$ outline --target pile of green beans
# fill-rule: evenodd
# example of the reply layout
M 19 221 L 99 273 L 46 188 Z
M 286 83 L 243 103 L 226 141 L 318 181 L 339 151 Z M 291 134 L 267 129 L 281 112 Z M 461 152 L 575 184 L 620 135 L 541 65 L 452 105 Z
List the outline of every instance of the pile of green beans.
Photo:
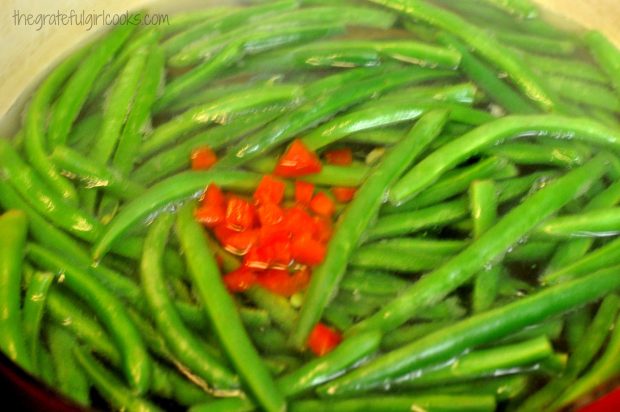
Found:
M 81 407 L 135 411 L 184 410 L 197 411 L 554 411 L 564 409 L 620 375 L 620 61 L 620 51 L 599 32 L 566 33 L 544 21 L 530 0 L 336 0 L 276 0 L 181 13 L 162 26 L 119 26 L 58 64 L 33 93 L 16 136 L 0 140 L 0 351 L 28 373 Z M 321 172 L 299 177 L 330 197 L 331 187 L 356 188 L 352 201 L 338 203 L 324 261 L 312 268 L 308 287 L 286 298 L 257 284 L 242 293 L 229 293 L 221 276 L 240 267 L 241 259 L 221 246 L 194 217 L 197 201 L 209 184 L 248 199 L 294 138 L 321 157 L 332 149 L 351 148 L 352 165 L 323 163 Z M 343 339 L 332 351 L 318 358 L 308 350 L 308 338 L 319 321 L 335 330 Z M 205 146 L 215 151 L 219 160 L 208 170 L 190 170 L 192 152 Z M 294 179 L 285 179 L 285 205 L 294 204 Z

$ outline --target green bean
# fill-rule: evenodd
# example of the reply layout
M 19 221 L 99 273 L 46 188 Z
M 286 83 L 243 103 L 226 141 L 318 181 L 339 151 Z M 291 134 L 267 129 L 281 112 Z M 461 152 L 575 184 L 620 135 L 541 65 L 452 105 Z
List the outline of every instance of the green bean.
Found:
M 397 204 L 413 196 L 428 187 L 444 173 L 452 167 L 467 159 L 478 151 L 495 143 L 513 137 L 523 135 L 535 135 L 562 138 L 569 138 L 601 146 L 616 147 L 620 146 L 620 134 L 616 131 L 589 120 L 552 115 L 544 116 L 509 116 L 483 125 L 438 149 L 420 162 L 405 175 L 390 191 L 390 202 Z
M 296 347 L 304 347 L 307 337 L 319 318 L 331 295 L 344 275 L 349 257 L 361 239 L 363 233 L 379 211 L 385 191 L 390 185 L 423 151 L 440 132 L 447 119 L 447 111 L 432 111 L 420 119 L 405 138 L 386 154 L 357 192 L 355 197 L 345 210 L 329 244 L 325 260 L 314 272 L 301 309 L 299 320 L 291 339 Z
M 168 84 L 164 91 L 163 95 L 158 100 L 155 105 L 155 110 L 160 111 L 177 100 L 184 97 L 189 91 L 207 84 L 228 67 L 241 59 L 244 53 L 244 49 L 247 45 L 243 38 L 234 41 L 224 47 L 212 58 L 186 73 L 178 77 Z M 316 37 L 331 34 L 339 28 L 328 25 L 294 29 L 298 37 Z M 295 36 L 290 33 L 279 33 L 282 37 L 282 41 L 291 41 Z M 266 42 L 269 46 L 269 37 L 274 36 L 271 34 L 267 34 Z M 273 45 L 279 45 L 277 41 L 274 41 Z
M 620 249 L 620 239 L 615 239 L 590 253 L 557 270 L 546 273 L 540 279 L 541 283 L 546 284 L 552 284 L 585 275 L 591 271 L 600 269 L 620 262 L 620 258 L 618 252 Z
M 85 350 L 79 347 L 75 347 L 73 351 L 75 357 L 80 365 L 101 394 L 105 398 L 109 401 L 116 407 L 125 409 L 128 411 L 160 411 L 161 409 L 147 401 L 137 396 L 130 390 L 123 386 L 123 384 L 115 375 L 110 372 Z
M 537 35 L 520 33 L 520 32 L 502 30 L 490 33 L 488 34 L 495 37 L 500 43 L 531 52 L 552 55 L 568 56 L 573 55 L 576 49 L 576 45 L 572 41 L 564 39 L 555 39 Z
M 496 188 L 494 182 L 490 180 L 478 180 L 471 183 L 469 191 L 470 207 L 473 224 L 473 229 L 472 231 L 474 239 L 478 239 L 490 228 L 497 222 L 497 201 Z M 475 277 L 472 295 L 472 305 L 474 312 L 480 312 L 488 309 L 496 298 L 501 271 L 501 266 L 496 266 L 484 269 Z
M 484 0 L 485 2 L 498 8 L 506 12 L 517 16 L 521 18 L 534 18 L 538 16 L 538 11 L 536 7 L 533 3 L 528 0 Z
M 220 15 L 216 15 L 206 19 L 195 26 L 181 32 L 171 37 L 162 43 L 166 56 L 171 56 L 179 51 L 188 44 L 192 44 L 193 41 L 203 38 L 209 38 L 220 32 L 239 27 L 246 23 L 254 23 L 262 20 L 271 15 L 285 11 L 298 8 L 298 0 L 280 0 L 266 4 L 258 4 L 252 7 L 248 7 L 237 9 L 233 9 Z
M 570 404 L 589 393 L 618 374 L 618 359 L 620 359 L 620 329 L 618 326 L 618 318 L 616 318 L 616 323 L 610 336 L 607 346 L 602 354 L 594 364 L 590 368 L 590 369 L 577 380 L 556 400 L 549 406 L 549 410 L 558 410 Z
M 422 338 L 427 335 L 450 325 L 455 322 L 452 320 L 443 320 L 439 321 L 435 321 L 422 323 L 415 323 L 410 325 L 406 325 L 385 334 L 382 339 L 381 346 L 382 350 L 389 351 L 398 348 L 418 339 Z
M 78 345 L 76 341 L 70 333 L 58 326 L 52 325 L 49 329 L 48 336 L 49 346 L 54 367 L 55 372 L 58 377 L 58 385 L 54 388 L 81 406 L 90 406 L 90 397 L 89 395 L 90 385 L 86 376 L 75 358 L 73 351 Z
M 603 35 L 597 31 L 590 31 L 584 36 L 584 40 L 587 45 L 590 52 L 609 78 L 617 93 L 620 93 L 620 53 L 616 47 Z
M 373 2 L 395 10 L 402 14 L 431 24 L 442 29 L 463 40 L 483 57 L 490 61 L 501 70 L 505 71 L 508 75 L 525 95 L 532 100 L 543 110 L 550 110 L 557 106 L 557 102 L 541 83 L 539 79 L 512 53 L 480 29 L 454 14 L 431 5 L 421 0 L 409 0 L 405 2 L 401 0 L 372 0 Z
M 620 98 L 606 87 L 574 79 L 567 79 L 563 77 L 558 77 L 550 75 L 545 77 L 551 87 L 561 96 L 573 102 L 601 109 L 609 110 L 616 113 L 620 113 Z
M 134 182 L 123 177 L 119 171 L 108 167 L 101 163 L 93 159 L 88 159 L 77 152 L 65 146 L 57 146 L 54 150 L 51 156 L 52 161 L 61 169 L 70 173 L 80 178 L 84 183 L 87 188 L 97 188 L 101 187 L 107 190 L 112 194 L 121 198 L 129 200 L 138 196 L 145 191 L 144 187 Z
M 193 108 L 175 117 L 157 128 L 149 138 L 142 144 L 139 156 L 144 158 L 155 153 L 164 147 L 174 142 L 184 135 L 201 128 L 212 123 L 227 123 L 230 118 L 249 110 L 253 110 L 279 102 L 294 99 L 299 91 L 295 87 L 287 86 L 272 86 L 261 90 L 250 90 L 230 95 L 218 101 Z
M 525 400 L 519 407 L 519 411 L 537 410 L 541 410 L 547 406 L 559 395 L 571 385 L 577 377 L 589 364 L 600 349 L 608 335 L 610 328 L 613 324 L 620 307 L 620 302 L 617 296 L 612 294 L 606 297 L 601 304 L 597 313 L 584 336 L 588 336 L 588 339 L 584 340 L 578 344 L 574 352 L 569 358 L 566 370 L 562 375 L 550 381 L 541 389 Z
M 395 144 L 402 139 L 403 135 L 407 132 L 401 127 L 398 126 L 394 127 L 384 127 L 380 128 L 363 130 L 347 136 L 343 139 L 346 142 L 383 146 L 390 146 Z
M 557 172 L 541 171 L 515 178 L 499 181 L 496 183 L 498 191 L 498 201 L 501 203 L 507 202 L 528 193 L 531 193 L 536 190 L 547 185 L 557 177 Z
M 558 339 L 563 331 L 564 323 L 562 319 L 553 319 L 534 325 L 528 326 L 517 332 L 497 341 L 496 344 L 505 344 L 518 342 L 542 336 L 546 336 L 550 341 L 554 341 Z
M 61 198 L 73 205 L 77 205 L 77 193 L 73 187 L 58 171 L 54 165 L 47 157 L 47 143 L 45 139 L 46 122 L 51 103 L 55 94 L 69 75 L 73 72 L 83 57 L 84 51 L 76 54 L 62 63 L 46 78 L 34 95 L 31 102 L 26 115 L 24 128 L 25 138 L 24 145 L 26 158 L 46 184 L 59 194 Z
M 508 252 L 505 258 L 506 262 L 537 262 L 546 261 L 553 254 L 556 249 L 557 245 L 555 242 L 543 241 L 529 241 Z
M 357 270 L 351 270 L 346 273 L 340 284 L 340 290 L 344 290 L 352 292 L 359 292 L 367 294 L 389 295 L 396 294 L 409 284 L 409 282 L 396 276 L 386 272 L 380 272 Z
M 146 48 L 151 48 L 156 43 L 160 36 L 160 25 L 157 30 L 152 27 L 140 31 L 124 45 L 126 46 L 121 48 L 117 56 L 104 69 L 96 80 L 89 95 L 87 103 L 92 103 L 104 97 L 102 95 L 118 77 L 120 72 L 132 56 L 141 49 Z
M 459 121 L 468 119 L 476 124 L 483 123 L 492 119 L 488 114 L 457 105 L 448 105 L 433 102 L 425 103 L 407 98 L 403 100 L 383 102 L 381 98 L 364 109 L 357 110 L 335 118 L 307 134 L 302 140 L 307 147 L 313 150 L 317 150 L 351 134 L 369 129 L 392 125 L 417 119 L 430 110 L 446 108 L 450 110 L 450 119 Z M 455 118 L 460 113 L 466 114 L 461 118 Z
M 336 304 L 329 304 L 325 309 L 323 313 L 322 317 L 326 323 L 332 326 L 339 331 L 343 332 L 349 329 L 354 323 L 353 318 L 342 305 Z
M 38 362 L 37 355 L 39 348 L 39 341 L 41 329 L 41 322 L 43 318 L 47 298 L 50 287 L 54 279 L 53 273 L 35 272 L 29 282 L 25 294 L 22 313 L 22 321 L 26 347 L 29 352 L 33 371 L 38 371 Z
M 597 157 L 584 165 L 570 172 L 532 195 L 506 214 L 491 228 L 456 256 L 434 271 L 425 276 L 370 318 L 358 324 L 355 329 L 360 330 L 377 328 L 387 331 L 395 328 L 417 313 L 422 307 L 437 302 L 497 258 L 504 255 L 508 250 L 546 218 L 556 212 L 572 200 L 579 196 L 605 173 L 606 163 L 602 157 Z
M 536 229 L 535 233 L 545 237 L 558 238 L 591 237 L 598 237 L 613 236 L 619 233 L 620 225 L 620 208 L 611 208 L 607 209 L 600 209 L 575 215 L 566 215 L 554 218 L 548 221 Z
M 130 319 L 122 303 L 100 282 L 78 267 L 60 259 L 54 253 L 34 244 L 28 244 L 28 257 L 46 269 L 63 274 L 63 284 L 76 293 L 84 297 L 92 308 L 102 320 L 115 341 L 122 356 L 124 373 L 129 384 L 139 393 L 144 393 L 149 389 L 152 365 L 141 338 Z
M 584 61 L 573 59 L 565 59 L 548 56 L 544 56 L 537 54 L 521 53 L 526 62 L 534 68 L 546 74 L 552 74 L 565 77 L 578 79 L 592 82 L 606 84 L 608 80 L 598 67 Z
M 214 37 L 208 37 L 188 45 L 175 55 L 171 57 L 169 62 L 172 67 L 185 67 L 196 63 L 213 53 L 214 49 L 224 47 L 228 44 L 237 41 L 242 44 L 244 49 L 251 53 L 290 42 L 286 37 L 293 37 L 296 32 L 301 30 L 305 27 L 316 27 L 322 25 L 344 31 L 345 27 L 351 25 L 364 27 L 388 28 L 393 25 L 395 19 L 394 15 L 386 11 L 363 7 L 348 5 L 338 5 L 334 6 L 322 6 L 285 12 L 267 18 L 250 27 L 241 27 Z M 279 37 L 284 37 L 281 41 Z
M 99 134 L 90 153 L 90 157 L 103 164 L 107 164 L 114 154 L 115 148 L 117 147 L 123 125 L 131 108 L 143 73 L 149 50 L 150 49 L 144 47 L 137 50 L 128 61 L 110 90 L 103 108 L 103 120 Z
M 382 209 L 387 212 L 399 212 L 410 211 L 425 207 L 430 206 L 456 195 L 464 192 L 474 180 L 491 178 L 498 179 L 503 179 L 515 177 L 518 173 L 516 167 L 505 159 L 500 157 L 491 157 L 482 160 L 472 165 L 457 169 L 449 173 L 437 181 L 433 186 L 426 190 L 418 196 L 398 206 L 387 204 Z
M 581 238 L 575 239 L 560 245 L 550 261 L 545 271 L 546 274 L 556 271 L 567 265 L 571 264 L 585 255 L 592 246 L 594 238 Z M 584 211 L 590 211 L 602 208 L 606 208 L 614 206 L 620 201 L 620 183 L 613 183 L 606 189 L 595 197 L 585 206 Z M 612 162 L 611 166 L 613 166 L 613 157 L 611 157 Z
M 267 311 L 274 324 L 276 325 L 285 332 L 289 332 L 292 330 L 297 319 L 297 313 L 291 306 L 287 299 L 261 287 L 252 287 L 245 293 L 258 307 Z
M 369 169 L 366 165 L 354 164 L 345 166 L 341 166 L 325 164 L 322 167 L 320 172 L 300 178 L 300 179 L 317 185 L 336 186 L 342 186 L 353 187 L 361 185 L 368 174 Z M 267 174 L 272 173 L 277 163 L 275 158 L 266 157 L 254 160 L 248 163 L 247 167 L 251 170 L 258 173 Z
M 290 408 L 292 412 L 308 412 L 320 410 L 326 412 L 358 412 L 370 410 L 380 412 L 399 412 L 423 410 L 430 412 L 449 412 L 453 411 L 466 412 L 474 412 L 495 411 L 496 405 L 494 397 L 487 395 L 444 395 L 437 393 L 417 396 L 377 396 L 358 398 L 352 398 L 344 400 L 305 400 L 293 402 Z
M 451 362 L 435 367 L 425 368 L 403 376 L 395 385 L 401 388 L 412 388 L 444 385 L 450 383 L 467 381 L 485 377 L 502 376 L 502 370 L 504 374 L 509 374 L 516 369 L 530 365 L 543 360 L 553 354 L 553 350 L 549 341 L 544 336 L 517 343 L 499 346 L 487 349 L 476 350 L 456 358 Z
M 580 151 L 569 148 L 555 147 L 541 144 L 521 142 L 513 142 L 487 148 L 484 153 L 505 158 L 519 165 L 537 165 L 563 167 L 570 168 L 582 164 L 586 159 Z
M 223 284 L 215 261 L 209 250 L 203 235 L 203 229 L 193 216 L 194 205 L 190 202 L 180 210 L 177 222 L 177 231 L 181 247 L 185 254 L 192 279 L 212 326 L 231 362 L 250 391 L 260 406 L 269 411 L 282 411 L 286 402 L 275 387 L 273 381 L 244 330 L 240 319 L 233 302 Z
M 178 144 L 155 155 L 144 162 L 132 173 L 132 177 L 138 182 L 145 184 L 150 184 L 181 170 L 189 165 L 192 151 L 206 146 L 216 150 L 262 127 L 280 115 L 280 111 L 272 111 L 267 111 L 240 117 L 236 121 L 208 129 Z
M 207 7 L 206 9 L 196 10 L 192 10 L 185 12 L 178 12 L 171 16 L 169 23 L 164 27 L 159 28 L 163 36 L 168 37 L 178 34 L 180 32 L 192 29 L 197 25 L 208 19 L 225 17 L 240 10 L 239 8 L 231 6 L 221 6 L 217 7 Z
M 459 198 L 455 200 L 413 211 L 390 214 L 379 218 L 373 227 L 371 227 L 367 234 L 367 239 L 372 240 L 388 237 L 398 236 L 415 233 L 425 229 L 432 229 L 445 226 L 462 218 L 468 214 L 468 205 L 466 199 Z
M 95 80 L 105 65 L 128 38 L 136 26 L 127 23 L 116 28 L 108 35 L 90 48 L 88 55 L 81 61 L 78 68 L 65 85 L 62 93 L 58 98 L 48 126 L 48 141 L 49 149 L 65 143 L 70 132 L 73 124 L 86 100 Z
M 115 364 L 121 364 L 121 356 L 118 350 L 106 334 L 104 329 L 99 325 L 97 321 L 90 313 L 86 313 L 72 298 L 57 287 L 52 287 L 47 300 L 47 313 L 54 323 L 72 332 L 79 340 L 84 342 L 96 352 Z
M 620 279 L 617 275 L 619 268 L 614 267 L 591 274 L 584 278 L 554 286 L 501 307 L 475 315 L 428 335 L 401 348 L 378 357 L 348 374 L 336 379 L 330 383 L 319 388 L 320 395 L 339 396 L 349 393 L 357 393 L 375 386 L 386 378 L 401 375 L 406 372 L 445 361 L 469 348 L 483 344 L 508 335 L 514 331 L 539 322 L 586 303 L 597 299 L 620 286 Z
M 139 150 L 142 143 L 142 134 L 145 127 L 148 123 L 150 119 L 151 109 L 157 97 L 163 73 L 164 67 L 163 54 L 160 48 L 155 46 L 147 58 L 144 68 L 144 75 L 136 93 L 132 108 L 128 115 L 119 140 L 112 162 L 113 166 L 123 174 L 126 175 L 131 171 Z
M 228 172 L 206 171 L 208 172 L 188 172 L 179 174 L 165 180 L 151 187 L 141 196 L 126 204 L 121 212 L 107 225 L 105 230 L 93 247 L 93 256 L 98 260 L 107 253 L 113 243 L 129 230 L 131 226 L 161 209 L 169 205 L 200 194 L 209 183 L 214 183 L 228 190 L 244 190 L 248 191 L 254 189 L 258 184 L 261 176 L 250 173 L 232 171 Z
M 0 139 L 0 158 L 1 170 L 5 173 L 0 178 L 8 182 L 24 199 L 30 206 L 57 226 L 77 236 L 91 241 L 100 229 L 99 223 L 92 217 L 75 207 L 65 203 L 63 199 L 42 182 L 34 172 L 19 156 L 5 139 Z
M 102 114 L 98 112 L 86 116 L 76 122 L 67 140 L 67 144 L 72 147 L 77 151 L 83 154 L 87 154 L 90 150 L 101 126 L 103 119 Z
M 152 225 L 145 241 L 143 256 L 141 262 L 141 283 L 151 311 L 158 329 L 162 332 L 163 337 L 173 354 L 191 370 L 217 389 L 229 389 L 238 387 L 239 383 L 237 378 L 222 364 L 208 352 L 203 349 L 200 343 L 183 324 L 168 293 L 161 265 L 169 231 L 173 223 L 173 215 L 163 213 Z
M 32 370 L 33 364 L 28 348 L 22 322 L 20 308 L 21 293 L 20 289 L 22 274 L 22 262 L 24 258 L 25 245 L 28 228 L 28 221 L 24 212 L 17 210 L 10 210 L 0 216 L 0 259 L 0 314 L 0 348 L 7 357 L 28 371 Z
M 56 372 L 54 369 L 53 361 L 50 353 L 44 346 L 39 346 L 38 349 L 39 350 L 37 356 L 40 360 L 40 375 L 38 376 L 42 382 L 43 382 L 49 387 L 56 387 L 57 383 L 57 379 Z
M 463 383 L 458 383 L 442 386 L 441 391 L 445 394 L 461 394 L 491 395 L 495 397 L 498 402 L 508 400 L 517 399 L 529 388 L 529 377 L 524 375 L 506 375 Z M 410 393 L 413 395 L 425 395 L 434 393 L 435 389 L 421 389 Z
M 350 265 L 356 268 L 367 269 L 373 269 L 400 272 L 419 272 L 434 269 L 447 259 L 450 255 L 431 255 L 427 254 L 423 251 L 418 251 L 414 249 L 408 251 L 404 253 L 400 248 L 392 248 L 388 246 L 384 246 L 380 241 L 369 245 L 366 245 L 356 251 L 350 258 Z
M 261 132 L 251 136 L 229 149 L 224 157 L 219 160 L 218 165 L 222 167 L 235 166 L 257 157 L 278 145 L 286 142 L 291 139 L 297 134 L 320 121 L 332 116 L 333 114 L 372 96 L 403 84 L 416 80 L 419 76 L 419 70 L 411 70 L 389 71 L 379 70 L 380 73 L 371 78 L 349 83 L 337 89 L 319 87 L 315 90 L 325 90 L 327 93 L 302 105 L 297 109 L 280 118 L 269 127 Z M 323 86 L 328 80 L 319 80 Z M 316 82 L 308 87 L 316 87 Z

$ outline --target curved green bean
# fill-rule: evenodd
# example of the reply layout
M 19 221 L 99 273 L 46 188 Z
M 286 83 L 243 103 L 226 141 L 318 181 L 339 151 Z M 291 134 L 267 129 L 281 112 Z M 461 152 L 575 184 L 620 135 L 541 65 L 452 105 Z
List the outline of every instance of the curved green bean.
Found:
M 188 203 L 179 211 L 176 228 L 181 247 L 185 254 L 189 268 L 190 274 L 211 324 L 231 362 L 259 405 L 268 411 L 279 412 L 285 409 L 285 401 L 275 386 L 273 380 L 245 332 L 233 301 L 225 288 L 215 261 L 204 238 L 203 229 L 194 217 L 194 203 Z
M 32 370 L 33 366 L 31 357 L 26 344 L 26 338 L 21 316 L 21 290 L 22 264 L 24 257 L 26 239 L 28 228 L 28 221 L 24 212 L 17 210 L 10 210 L 0 216 L 0 260 L 0 314 L 0 348 L 5 355 L 26 370 Z
M 604 35 L 597 31 L 590 31 L 584 36 L 584 40 L 595 59 L 608 76 L 617 92 L 620 94 L 620 53 L 618 50 Z
M 128 38 L 136 27 L 132 24 L 125 24 L 116 28 L 107 36 L 89 48 L 89 53 L 80 63 L 78 68 L 68 81 L 56 103 L 50 121 L 48 129 L 48 147 L 52 148 L 60 144 L 65 144 L 73 124 L 86 100 L 95 80 L 105 65 Z
M 54 279 L 54 275 L 50 273 L 40 272 L 35 272 L 32 277 L 27 287 L 22 310 L 22 320 L 26 346 L 30 353 L 30 357 L 32 361 L 32 370 L 38 371 L 38 361 L 37 356 L 39 349 L 39 341 L 41 334 L 41 325 L 45 309 L 48 293 Z
M 78 347 L 78 343 L 70 333 L 58 326 L 52 325 L 48 330 L 48 342 L 55 373 L 57 376 L 57 388 L 61 393 L 70 398 L 78 404 L 86 407 L 90 406 L 90 384 L 85 374 L 74 355 L 73 350 Z
M 535 233 L 546 237 L 559 238 L 590 237 L 597 237 L 614 236 L 620 233 L 620 208 L 610 208 L 608 209 L 599 209 L 575 215 L 568 215 L 557 217 L 545 223 L 538 228 Z
M 224 172 L 208 171 L 206 172 L 187 172 L 176 175 L 161 182 L 151 187 L 141 196 L 126 204 L 119 214 L 109 223 L 93 247 L 93 255 L 97 260 L 101 258 L 109 251 L 112 244 L 116 241 L 134 225 L 161 209 L 165 207 L 188 198 L 197 196 L 202 193 L 209 183 L 214 183 L 228 190 L 235 190 L 249 191 L 255 188 L 260 180 L 260 175 L 247 172 L 230 171 Z
M 390 199 L 392 203 L 398 204 L 414 196 L 437 180 L 446 171 L 483 149 L 506 139 L 521 136 L 540 136 L 573 139 L 601 146 L 620 149 L 620 133 L 591 120 L 553 115 L 543 115 L 541 116 L 509 116 L 483 125 L 438 149 L 413 167 L 390 191 Z

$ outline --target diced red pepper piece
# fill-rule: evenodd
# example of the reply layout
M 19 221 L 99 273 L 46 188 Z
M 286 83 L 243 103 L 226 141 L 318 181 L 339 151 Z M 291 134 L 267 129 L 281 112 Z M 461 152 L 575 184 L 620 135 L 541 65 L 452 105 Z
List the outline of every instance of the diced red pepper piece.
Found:
M 314 221 L 311 215 L 305 210 L 300 206 L 293 206 L 286 211 L 285 219 L 284 220 L 283 225 L 293 236 L 297 236 L 302 235 L 306 233 L 311 230 L 314 226 Z
M 200 204 L 195 213 L 195 216 L 198 221 L 208 227 L 214 227 L 225 220 L 226 206 L 225 197 L 217 185 L 213 184 L 209 184 L 202 197 Z
M 272 263 L 271 258 L 269 255 L 268 251 L 256 245 L 251 247 L 247 253 L 244 257 L 243 264 L 246 267 L 257 270 L 263 270 L 268 268 Z
M 282 222 L 284 218 L 284 212 L 281 207 L 274 203 L 267 202 L 260 204 L 257 208 L 257 212 L 259 221 L 262 226 L 272 226 Z
M 291 243 L 291 253 L 294 260 L 300 263 L 313 266 L 321 263 L 324 259 L 326 251 L 326 248 L 324 244 L 312 238 L 310 234 L 294 237 Z
M 231 196 L 228 201 L 226 211 L 225 221 L 227 226 L 231 229 L 241 231 L 249 229 L 255 225 L 256 219 L 256 214 L 255 207 L 247 201 L 237 196 Z
M 320 192 L 315 195 L 310 203 L 310 209 L 317 214 L 324 217 L 331 217 L 335 210 L 335 205 L 332 199 L 322 192 Z
M 295 181 L 295 199 L 298 204 L 305 206 L 309 206 L 311 200 L 314 192 L 314 184 L 302 181 Z
M 311 333 L 308 340 L 308 346 L 310 350 L 318 356 L 322 356 L 330 352 L 341 342 L 342 338 L 341 334 L 337 331 L 329 327 L 322 323 L 318 323 L 314 328 Z
M 224 248 L 230 252 L 237 255 L 243 255 L 247 253 L 251 247 L 255 245 L 257 241 L 259 236 L 259 231 L 256 229 L 239 232 L 233 231 L 227 236 L 225 238 L 221 243 Z
M 284 182 L 269 175 L 265 175 L 261 180 L 253 196 L 257 203 L 258 204 L 273 203 L 271 204 L 279 205 L 283 199 L 285 190 L 285 186 Z
M 276 294 L 288 297 L 294 294 L 298 291 L 295 279 L 291 276 L 287 270 L 275 269 L 270 269 L 260 273 L 257 278 L 257 283 Z
M 267 242 L 261 241 L 254 247 L 250 249 L 244 260 L 244 264 L 245 266 L 257 269 L 264 269 L 272 267 L 287 267 L 290 265 L 292 258 L 289 239 L 283 240 L 274 240 Z
M 206 170 L 212 167 L 217 161 L 217 156 L 211 148 L 207 147 L 202 147 L 193 150 L 191 154 L 191 168 L 194 170 Z
M 317 155 L 303 144 L 301 140 L 297 139 L 289 146 L 287 151 L 283 154 L 275 168 L 275 174 L 284 177 L 297 177 L 320 172 L 322 167 L 321 163 Z
M 312 233 L 314 238 L 315 239 L 323 243 L 327 243 L 331 237 L 333 232 L 333 228 L 330 220 L 326 218 L 319 216 L 314 216 L 313 219 L 313 229 Z
M 229 291 L 235 293 L 242 292 L 247 290 L 257 282 L 257 276 L 256 272 L 246 268 L 242 267 L 223 276 L 223 280 L 226 286 Z
M 325 158 L 328 164 L 344 166 L 350 165 L 353 161 L 353 157 L 352 152 L 350 148 L 343 148 L 339 149 L 328 150 L 325 154 Z
M 342 203 L 346 203 L 350 202 L 353 198 L 356 192 L 356 188 L 352 187 L 334 187 L 331 189 L 333 194 L 336 199 L 337 200 Z
M 225 224 L 219 224 L 213 228 L 213 233 L 215 237 L 219 242 L 220 244 L 224 245 L 226 242 L 228 237 L 238 232 L 228 228 Z

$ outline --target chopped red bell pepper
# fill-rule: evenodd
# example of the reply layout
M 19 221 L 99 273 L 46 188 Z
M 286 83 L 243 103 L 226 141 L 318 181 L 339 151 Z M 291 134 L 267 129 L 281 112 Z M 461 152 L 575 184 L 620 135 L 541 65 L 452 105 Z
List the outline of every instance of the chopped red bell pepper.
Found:
M 294 260 L 300 263 L 312 266 L 319 264 L 323 261 L 326 253 L 326 248 L 324 244 L 312 238 L 310 234 L 306 234 L 306 235 L 293 238 L 291 245 L 291 253 Z
M 313 219 L 313 228 L 312 232 L 313 238 L 323 243 L 327 243 L 332 236 L 333 228 L 330 220 L 326 218 L 319 216 L 314 216 Z
M 223 276 L 224 283 L 229 291 L 234 293 L 246 291 L 257 282 L 257 274 L 253 271 L 246 268 L 242 267 Z
M 321 163 L 317 155 L 303 144 L 301 140 L 297 139 L 289 146 L 287 151 L 283 154 L 275 168 L 275 174 L 284 177 L 297 177 L 320 172 L 322 167 Z
M 296 289 L 296 293 L 302 291 L 307 288 L 310 281 L 310 277 L 311 273 L 308 267 L 304 267 L 297 271 L 292 274 L 292 279 Z
M 342 203 L 346 203 L 350 202 L 353 198 L 356 192 L 356 188 L 352 187 L 334 187 L 331 189 L 334 196 L 338 201 Z
M 310 203 L 310 209 L 317 214 L 324 217 L 331 217 L 335 211 L 335 205 L 332 199 L 322 192 L 320 192 L 315 195 Z
M 199 207 L 196 210 L 195 215 L 197 220 L 208 227 L 213 227 L 224 221 L 226 210 L 226 201 L 223 194 L 217 185 L 213 184 L 209 184 L 204 193 L 201 199 Z
M 297 236 L 302 235 L 306 233 L 314 227 L 314 221 L 312 217 L 303 207 L 299 206 L 293 206 L 286 211 L 285 218 L 283 222 L 283 226 L 290 232 L 292 236 Z
M 281 207 L 274 203 L 266 202 L 259 205 L 256 210 L 257 210 L 258 218 L 261 226 L 271 226 L 276 225 L 282 222 L 284 218 L 285 214 Z
M 217 156 L 211 148 L 207 147 L 202 147 L 193 150 L 191 154 L 191 168 L 194 170 L 206 170 L 212 167 L 217 161 Z
M 330 352 L 342 341 L 342 337 L 340 333 L 322 323 L 318 323 L 312 331 L 308 339 L 308 346 L 310 350 L 318 356 L 322 356 Z
M 225 220 L 227 227 L 234 230 L 241 231 L 252 228 L 256 222 L 256 213 L 255 208 L 251 203 L 239 197 L 233 195 L 229 199 L 227 204 Z
M 350 148 L 342 148 L 340 149 L 335 149 L 325 152 L 325 158 L 328 164 L 336 165 L 345 166 L 352 164 L 353 158 L 352 152 Z
M 295 181 L 295 199 L 298 204 L 305 206 L 309 206 L 311 200 L 314 192 L 314 184 L 302 181 Z
M 241 231 L 243 232 L 232 231 L 225 238 L 221 243 L 224 248 L 230 252 L 237 255 L 245 255 L 249 250 L 253 246 L 257 243 L 259 235 L 259 231 L 256 229 L 250 229 L 252 230 Z
M 257 203 L 258 204 L 271 203 L 277 205 L 279 205 L 284 198 L 285 186 L 284 182 L 269 175 L 265 175 L 261 180 L 253 196 Z

